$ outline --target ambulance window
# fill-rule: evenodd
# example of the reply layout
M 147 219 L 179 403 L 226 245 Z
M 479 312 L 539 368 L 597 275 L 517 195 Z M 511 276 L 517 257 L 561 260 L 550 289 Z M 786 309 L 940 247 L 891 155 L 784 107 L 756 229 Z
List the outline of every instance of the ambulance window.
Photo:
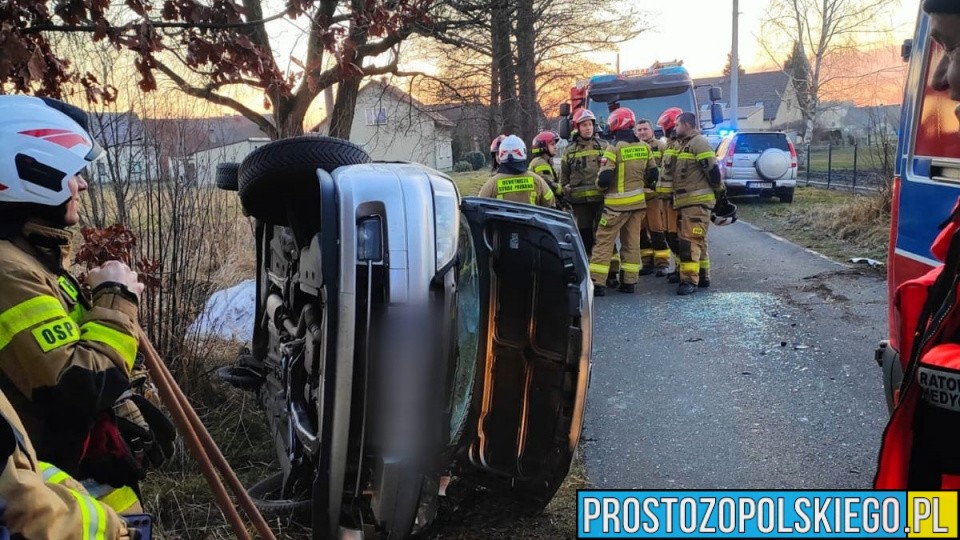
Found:
M 960 159 L 960 123 L 954 111 L 959 104 L 950 99 L 947 91 L 934 91 L 931 85 L 933 74 L 944 53 L 943 48 L 931 39 L 925 68 L 926 77 L 924 81 L 918 121 L 916 127 L 916 135 L 914 155 L 919 156 Z

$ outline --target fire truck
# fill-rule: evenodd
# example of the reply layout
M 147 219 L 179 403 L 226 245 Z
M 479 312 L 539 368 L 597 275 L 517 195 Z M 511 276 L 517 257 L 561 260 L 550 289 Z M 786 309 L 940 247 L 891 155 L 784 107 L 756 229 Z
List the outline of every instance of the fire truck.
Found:
M 687 70 L 682 65 L 682 60 L 668 62 L 656 62 L 648 68 L 626 71 L 619 74 L 600 74 L 578 82 L 570 90 L 570 101 L 561 105 L 559 132 L 564 139 L 569 139 L 572 130 L 571 117 L 581 108 L 589 108 L 596 116 L 601 129 L 605 132 L 607 116 L 619 107 L 629 107 L 639 119 L 648 119 L 654 124 L 664 110 L 671 107 L 678 107 L 685 111 L 699 113 L 694 84 Z M 710 87 L 710 109 L 712 125 L 716 126 L 723 121 L 722 106 L 717 102 L 722 98 L 720 88 Z M 663 136 L 658 127 L 654 126 L 658 136 Z
M 911 334 L 915 329 L 901 327 L 901 315 L 896 301 L 898 287 L 904 282 L 920 277 L 941 263 L 932 256 L 930 248 L 940 229 L 940 223 L 948 217 L 960 194 L 960 127 L 958 123 L 958 104 L 950 99 L 947 92 L 934 90 L 931 84 L 933 72 L 944 53 L 943 48 L 929 37 L 929 17 L 921 9 L 913 39 L 905 41 L 902 48 L 903 59 L 909 63 L 900 120 L 895 173 L 892 184 L 891 226 L 888 254 L 888 325 L 889 339 L 882 342 L 876 352 L 875 358 L 882 368 L 887 404 L 891 411 L 895 407 L 907 359 L 899 356 L 901 336 Z

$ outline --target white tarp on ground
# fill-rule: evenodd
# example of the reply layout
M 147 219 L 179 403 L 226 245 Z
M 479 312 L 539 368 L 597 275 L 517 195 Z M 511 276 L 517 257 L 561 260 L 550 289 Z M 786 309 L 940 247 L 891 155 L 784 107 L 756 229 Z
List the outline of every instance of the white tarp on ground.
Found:
M 230 340 L 237 340 L 245 342 L 251 340 L 255 318 L 255 309 L 256 297 L 254 280 L 247 280 L 233 287 L 215 292 L 208 300 L 201 314 L 191 325 L 189 329 L 191 333 L 196 332 L 205 337 L 219 337 Z

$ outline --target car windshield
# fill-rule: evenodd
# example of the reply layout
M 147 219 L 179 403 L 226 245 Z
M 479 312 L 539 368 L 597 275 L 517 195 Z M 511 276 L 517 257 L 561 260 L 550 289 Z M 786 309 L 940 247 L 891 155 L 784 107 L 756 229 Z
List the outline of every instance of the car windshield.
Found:
M 620 106 L 630 108 L 638 120 L 646 119 L 655 124 L 665 109 L 672 107 L 678 107 L 685 111 L 697 111 L 696 104 L 692 86 L 680 86 L 682 87 L 660 88 L 642 91 L 628 92 L 615 95 L 590 95 L 590 109 L 596 116 L 602 128 L 606 128 L 606 120 L 610 113 L 607 101 L 616 101 Z
M 781 133 L 741 133 L 736 136 L 736 141 L 735 152 L 739 154 L 758 154 L 770 148 L 780 149 L 784 151 L 789 151 L 787 140 L 785 135 Z

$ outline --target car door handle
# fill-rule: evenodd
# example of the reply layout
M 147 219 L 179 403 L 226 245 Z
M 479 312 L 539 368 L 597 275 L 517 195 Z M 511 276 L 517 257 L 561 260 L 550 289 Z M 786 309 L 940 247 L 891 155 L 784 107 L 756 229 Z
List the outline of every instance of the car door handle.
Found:
M 930 178 L 935 181 L 956 184 L 960 184 L 960 160 L 950 159 L 931 159 L 930 164 Z

